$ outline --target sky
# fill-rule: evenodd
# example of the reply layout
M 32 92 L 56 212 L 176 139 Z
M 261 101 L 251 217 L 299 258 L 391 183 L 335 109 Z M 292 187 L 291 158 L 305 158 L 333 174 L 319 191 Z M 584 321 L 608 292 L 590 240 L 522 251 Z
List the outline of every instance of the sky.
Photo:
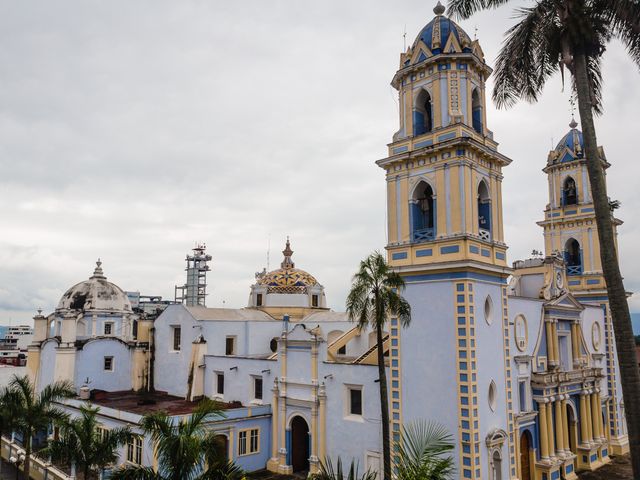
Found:
M 90 276 L 99 256 L 108 279 L 126 290 L 173 299 L 174 285 L 185 283 L 184 257 L 197 242 L 205 243 L 212 258 L 207 306 L 245 307 L 256 270 L 279 267 L 286 236 L 290 235 L 296 266 L 310 272 L 325 286 L 329 307 L 341 311 L 357 262 L 386 243 L 384 172 L 373 163 L 387 154 L 386 145 L 398 127 L 397 94 L 389 84 L 399 64 L 405 30 L 408 44 L 432 18 L 435 2 L 363 0 L 248 0 L 240 2 L 181 0 L 15 2 L 0 0 L 0 323 L 28 323 L 38 307 L 50 313 L 66 289 Z M 522 103 L 506 111 L 488 104 L 487 121 L 501 152 L 514 160 L 504 171 L 503 192 L 505 231 L 509 261 L 528 257 L 533 249 L 543 250 L 542 230 L 534 222 L 541 220 L 548 196 L 544 167 L 549 149 L 570 129 L 569 94 L 554 77 L 537 104 Z M 640 99 L 640 74 L 619 43 L 613 42 L 604 55 L 604 115 L 596 120 L 598 139 L 612 165 L 608 173 L 609 195 L 623 203 L 617 214 L 625 222 L 619 230 L 620 257 L 627 290 L 640 292 L 640 258 L 632 247 L 640 244 L 640 198 L 635 181 L 640 173 L 634 139 L 639 130 L 637 111 Z M 513 3 L 496 11 L 482 13 L 460 23 L 472 38 L 477 35 L 490 66 L 494 63 L 504 32 L 512 23 Z M 640 294 L 630 298 L 632 311 L 640 312 Z

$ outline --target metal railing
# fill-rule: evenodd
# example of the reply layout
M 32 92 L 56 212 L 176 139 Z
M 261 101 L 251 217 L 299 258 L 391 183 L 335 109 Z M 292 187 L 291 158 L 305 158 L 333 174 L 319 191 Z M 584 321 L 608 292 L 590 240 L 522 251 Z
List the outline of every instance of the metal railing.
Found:
M 435 228 L 425 228 L 423 229 L 415 230 L 413 233 L 413 238 L 415 242 L 421 242 L 430 241 L 434 240 L 435 236 Z
M 32 452 L 30 462 L 30 478 L 34 480 L 73 480 L 73 477 L 69 476 L 64 472 L 54 466 L 49 462 L 38 457 Z M 10 463 L 9 459 L 12 457 L 18 457 L 26 452 L 23 447 L 9 438 L 3 436 L 1 439 L 1 446 L 0 450 L 2 458 L 5 462 Z M 23 470 L 24 465 L 22 464 L 19 469 Z
M 581 275 L 582 273 L 582 265 L 575 265 L 571 266 L 567 265 L 566 270 L 567 275 L 572 276 Z
M 491 237 L 490 231 L 485 229 L 479 229 L 479 237 L 483 240 L 490 241 Z

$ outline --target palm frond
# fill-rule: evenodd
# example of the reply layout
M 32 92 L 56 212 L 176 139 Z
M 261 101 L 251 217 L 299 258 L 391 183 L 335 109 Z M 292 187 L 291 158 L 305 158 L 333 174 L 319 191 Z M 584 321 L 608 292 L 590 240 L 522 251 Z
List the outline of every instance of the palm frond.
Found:
M 426 478 L 434 480 L 440 480 L 450 478 L 454 471 L 453 459 L 449 452 L 454 449 L 453 438 L 443 426 L 433 422 L 418 421 L 406 425 L 402 430 L 398 453 L 399 461 L 397 462 L 398 476 L 404 480 L 416 480 Z
M 375 472 L 367 471 L 360 476 L 357 463 L 351 462 L 348 470 L 345 475 L 342 461 L 340 457 L 338 457 L 335 468 L 330 458 L 328 458 L 320 462 L 319 472 L 313 475 L 313 480 L 375 480 L 377 476 Z
M 447 9 L 448 15 L 455 18 L 467 19 L 477 12 L 481 10 L 492 8 L 497 8 L 507 3 L 509 0 L 452 0 L 448 2 Z
M 146 467 L 134 465 L 128 465 L 126 466 L 117 468 L 111 472 L 109 478 L 112 480 L 166 480 L 163 476 L 156 472 L 150 467 Z

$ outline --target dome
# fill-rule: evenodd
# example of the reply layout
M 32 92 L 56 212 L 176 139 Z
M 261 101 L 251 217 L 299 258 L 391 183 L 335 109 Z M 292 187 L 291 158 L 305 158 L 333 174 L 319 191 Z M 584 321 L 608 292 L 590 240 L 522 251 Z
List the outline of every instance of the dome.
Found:
M 101 267 L 101 261 L 98 260 L 93 274 L 89 279 L 75 285 L 66 291 L 60 300 L 56 310 L 76 310 L 80 311 L 95 310 L 102 310 L 116 312 L 129 313 L 132 311 L 130 302 L 125 292 L 118 286 L 106 280 Z
M 583 135 L 581 131 L 577 130 L 577 124 L 573 118 L 569 126 L 572 129 L 561 139 L 555 148 L 557 158 L 560 163 L 569 162 L 583 157 L 584 146 Z
M 436 17 L 425 26 L 418 35 L 413 44 L 413 50 L 417 47 L 421 41 L 426 45 L 433 54 L 438 54 L 445 53 L 444 49 L 450 36 L 453 35 L 458 43 L 463 52 L 471 52 L 471 42 L 470 38 L 462 28 L 443 14 L 446 8 L 439 3 L 434 9 L 434 13 L 436 13 Z M 426 55 L 420 55 L 418 62 L 422 61 L 426 59 Z
M 293 252 L 290 247 L 289 239 L 287 238 L 285 250 L 283 251 L 284 259 L 279 269 L 263 273 L 257 276 L 257 285 L 264 285 L 268 287 L 267 293 L 287 293 L 285 294 L 307 293 L 307 287 L 315 286 L 319 284 L 312 275 L 305 271 L 300 269 L 296 269 L 294 263 L 291 259 Z

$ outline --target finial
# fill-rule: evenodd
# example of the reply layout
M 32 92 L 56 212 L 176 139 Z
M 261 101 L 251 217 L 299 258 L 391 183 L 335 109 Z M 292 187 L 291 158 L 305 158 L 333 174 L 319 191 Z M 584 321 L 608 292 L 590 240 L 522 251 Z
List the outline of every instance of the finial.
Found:
M 573 116 L 572 117 L 571 121 L 569 125 L 571 129 L 575 129 L 578 125 Z
M 93 276 L 90 278 L 106 278 L 101 267 L 102 263 L 99 257 L 96 263 L 96 267 L 94 271 Z
M 446 8 L 442 5 L 440 1 L 439 0 L 436 6 L 433 10 L 436 15 L 443 15 L 445 12 Z
M 42 316 L 42 310 L 43 312 L 42 308 L 38 308 L 37 311 L 39 317 Z
M 289 269 L 294 268 L 295 265 L 291 258 L 291 257 L 294 252 L 291 250 L 289 237 L 287 235 L 287 238 L 285 248 L 282 252 L 284 256 L 284 260 L 281 264 L 281 268 L 284 269 Z

